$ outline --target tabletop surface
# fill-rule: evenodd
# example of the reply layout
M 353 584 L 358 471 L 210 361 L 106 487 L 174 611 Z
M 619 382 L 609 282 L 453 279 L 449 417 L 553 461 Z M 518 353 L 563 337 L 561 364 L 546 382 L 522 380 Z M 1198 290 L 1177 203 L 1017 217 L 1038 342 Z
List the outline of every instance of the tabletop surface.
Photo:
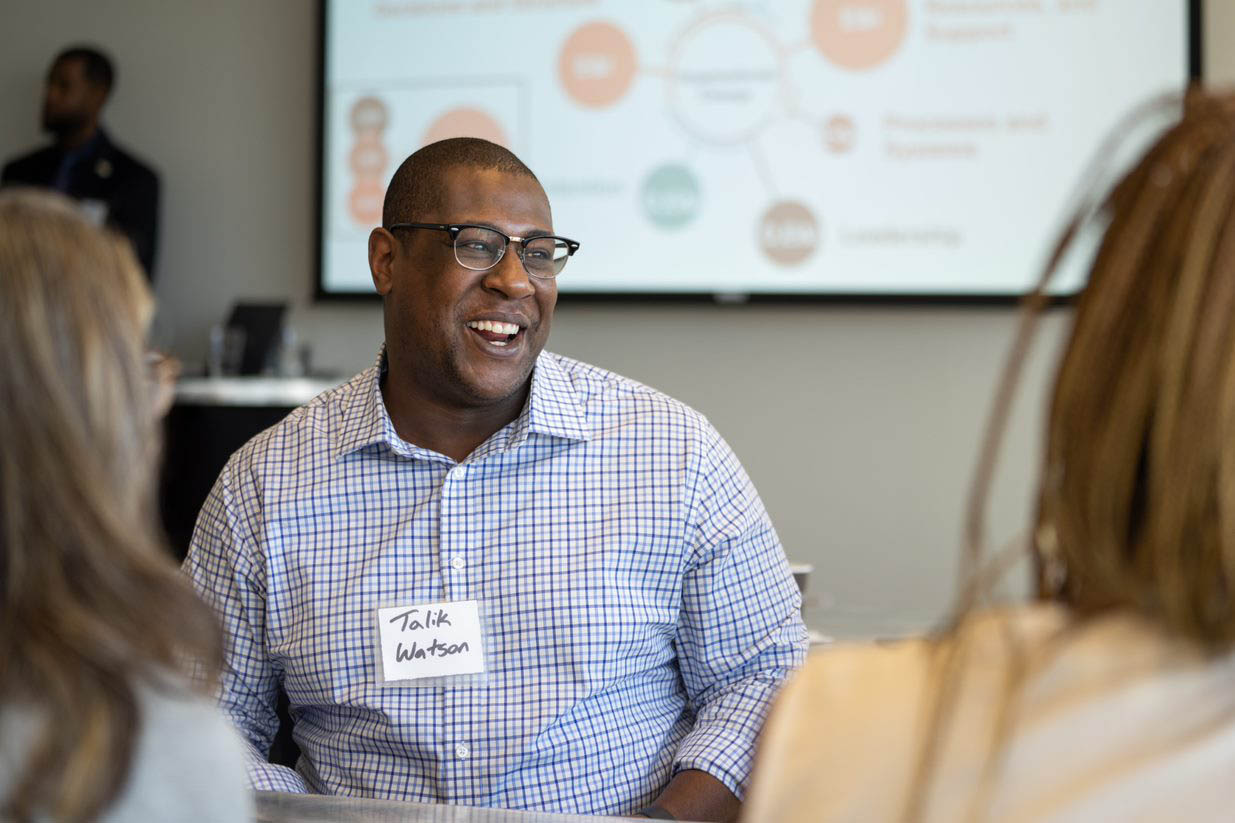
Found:
M 242 377 L 189 377 L 180 379 L 175 386 L 175 402 L 183 404 L 228 406 L 270 406 L 293 407 L 304 405 L 319 394 L 344 382 L 343 378 L 291 378 L 256 376 Z
M 306 823 L 433 823 L 593 823 L 600 820 L 614 821 L 620 818 L 571 815 L 496 809 L 316 795 L 291 794 L 255 791 L 256 819 L 259 823 L 290 823 L 294 821 Z

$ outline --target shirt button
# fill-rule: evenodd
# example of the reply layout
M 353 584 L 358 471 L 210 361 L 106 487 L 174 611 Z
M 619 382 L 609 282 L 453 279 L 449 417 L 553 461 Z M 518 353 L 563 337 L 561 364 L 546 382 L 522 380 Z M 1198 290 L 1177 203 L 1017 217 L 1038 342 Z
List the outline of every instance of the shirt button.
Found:
M 457 555 L 451 558 L 450 563 L 451 568 L 455 570 L 461 570 L 466 566 L 466 562 L 463 557 Z
M 455 746 L 455 753 L 458 759 L 467 759 L 470 755 L 470 749 L 468 745 L 464 743 L 460 743 Z

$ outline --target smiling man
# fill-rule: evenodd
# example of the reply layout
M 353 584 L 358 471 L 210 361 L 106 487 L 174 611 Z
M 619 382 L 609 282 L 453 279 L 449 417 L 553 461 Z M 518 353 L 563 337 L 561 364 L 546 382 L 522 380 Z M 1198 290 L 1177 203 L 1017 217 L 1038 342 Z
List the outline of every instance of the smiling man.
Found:
M 388 187 L 382 225 L 369 235 L 369 265 L 384 306 L 385 345 L 375 366 L 256 437 L 229 461 L 203 509 L 185 568 L 228 632 L 228 662 L 221 702 L 251 744 L 250 776 L 256 788 L 579 813 L 722 821 L 735 816 L 749 773 L 756 738 L 775 690 L 804 657 L 806 642 L 796 586 L 762 503 L 728 446 L 701 415 L 662 394 L 604 370 L 543 351 L 556 303 L 556 278 L 580 244 L 555 234 L 549 203 L 535 175 L 507 150 L 485 141 L 460 138 L 429 145 L 405 160 Z M 301 757 L 294 770 L 267 763 L 279 684 L 289 696 Z

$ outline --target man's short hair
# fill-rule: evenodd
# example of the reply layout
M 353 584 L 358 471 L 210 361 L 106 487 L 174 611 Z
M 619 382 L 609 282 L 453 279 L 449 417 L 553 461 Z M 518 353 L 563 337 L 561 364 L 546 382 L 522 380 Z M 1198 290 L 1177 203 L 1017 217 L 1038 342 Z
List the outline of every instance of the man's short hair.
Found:
M 425 212 L 435 207 L 442 199 L 442 175 L 448 169 L 461 166 L 477 169 L 498 171 L 537 179 L 533 172 L 509 150 L 497 144 L 479 138 L 460 137 L 446 139 L 426 145 L 405 159 L 393 176 L 385 194 L 382 219 L 385 227 L 395 223 L 423 221 Z
M 56 57 L 52 65 L 68 60 L 81 60 L 83 64 L 83 72 L 86 79 L 94 85 L 102 87 L 105 93 L 110 93 L 115 79 L 115 74 L 112 62 L 104 53 L 90 46 L 78 45 L 64 49 Z

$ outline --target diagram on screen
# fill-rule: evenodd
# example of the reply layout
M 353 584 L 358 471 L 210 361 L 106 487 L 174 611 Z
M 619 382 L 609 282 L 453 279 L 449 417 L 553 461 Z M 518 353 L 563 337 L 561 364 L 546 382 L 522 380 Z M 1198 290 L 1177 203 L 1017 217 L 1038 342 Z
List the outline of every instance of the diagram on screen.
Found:
M 344 259 L 380 221 L 385 183 L 404 156 L 430 141 L 455 136 L 479 136 L 511 148 L 537 173 L 553 204 L 556 228 L 584 243 L 563 290 L 734 293 L 947 293 L 1015 292 L 1032 276 L 1032 264 L 1079 168 L 1115 119 L 1150 93 L 1183 85 L 1186 51 L 1183 24 L 1167 2 L 1156 17 L 1131 25 L 1112 0 L 976 3 L 957 0 L 817 0 L 735 3 L 647 0 L 422 2 L 373 0 L 331 14 L 328 49 L 325 263 L 336 250 L 341 283 L 355 266 Z M 1110 51 L 1111 72 L 1082 74 L 1067 61 L 1069 48 Z M 1152 56 L 1127 57 L 1136 37 L 1157 43 Z M 1162 48 L 1172 27 L 1179 29 L 1178 49 Z

